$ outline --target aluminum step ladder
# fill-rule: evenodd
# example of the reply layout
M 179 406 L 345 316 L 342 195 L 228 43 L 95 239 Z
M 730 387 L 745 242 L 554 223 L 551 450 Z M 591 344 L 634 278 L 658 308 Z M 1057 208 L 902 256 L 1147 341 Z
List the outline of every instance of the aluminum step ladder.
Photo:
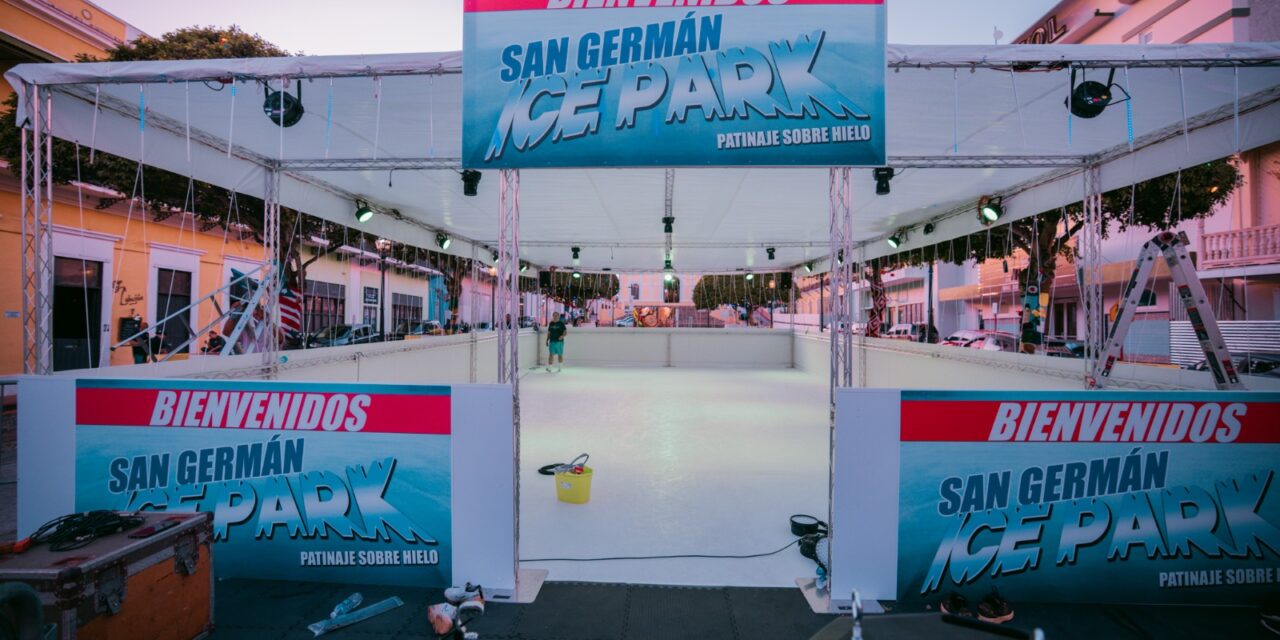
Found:
M 1117 316 L 1107 335 L 1103 357 L 1096 362 L 1090 387 L 1104 388 L 1123 349 L 1124 341 L 1158 258 L 1162 255 L 1197 339 L 1206 357 L 1207 366 L 1214 377 L 1216 387 L 1221 390 L 1244 390 L 1206 294 L 1188 254 L 1189 241 L 1185 233 L 1165 231 L 1159 234 L 1144 244 L 1140 252 L 1137 265 L 1123 294 Z

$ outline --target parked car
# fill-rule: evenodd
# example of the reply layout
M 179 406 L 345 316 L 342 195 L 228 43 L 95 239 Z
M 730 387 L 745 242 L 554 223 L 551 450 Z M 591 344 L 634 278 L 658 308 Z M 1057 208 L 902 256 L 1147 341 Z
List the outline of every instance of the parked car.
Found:
M 882 337 L 892 339 L 908 340 L 914 342 L 923 342 L 936 343 L 938 340 L 938 334 L 936 328 L 922 323 L 911 324 L 907 323 L 900 323 L 892 326 Z
M 1231 355 L 1233 364 L 1237 372 L 1241 374 L 1270 377 L 1280 377 L 1280 352 L 1249 352 L 1247 353 L 1235 353 Z M 1204 359 L 1186 368 L 1193 370 L 1202 371 L 1209 370 Z
M 381 336 L 375 330 L 373 326 L 365 324 L 341 324 L 328 327 L 313 334 L 308 341 L 308 348 L 339 346 L 358 344 L 366 344 L 381 341 Z
M 412 337 L 420 337 L 426 335 L 437 335 L 442 333 L 441 325 L 438 321 L 429 320 L 425 321 L 405 321 L 400 323 L 392 334 L 388 336 L 388 340 L 403 340 Z
M 990 351 L 1018 352 L 1018 340 L 1014 335 L 1007 333 L 990 331 L 992 332 L 987 332 L 980 338 L 971 342 L 967 347 L 971 348 Z
M 985 331 L 973 330 L 959 330 L 954 332 L 941 342 L 942 345 L 953 346 L 966 347 L 976 340 L 981 339 L 986 333 Z
M 1046 340 L 1044 344 L 1044 354 L 1053 357 L 1078 358 L 1083 358 L 1085 349 L 1083 342 L 1071 340 Z

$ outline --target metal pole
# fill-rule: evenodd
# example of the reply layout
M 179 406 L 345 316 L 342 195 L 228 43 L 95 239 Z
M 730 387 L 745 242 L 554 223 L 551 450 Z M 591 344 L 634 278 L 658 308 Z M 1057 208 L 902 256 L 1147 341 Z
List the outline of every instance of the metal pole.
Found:
M 520 175 L 518 170 L 505 169 L 500 171 L 500 207 L 496 294 L 501 300 L 495 307 L 504 315 L 497 323 L 498 355 L 498 382 L 510 384 L 512 389 L 514 448 L 513 464 L 514 482 L 513 519 L 516 544 L 513 550 L 513 566 L 519 567 L 520 441 L 520 406 L 518 344 L 519 264 Z
M 1093 372 L 1097 371 L 1099 362 L 1104 355 L 1106 338 L 1104 320 L 1103 284 L 1101 272 L 1102 260 L 1102 247 L 1101 188 L 1099 170 L 1095 164 L 1086 169 L 1084 176 L 1084 198 L 1083 203 L 1084 223 L 1078 235 L 1081 264 L 1080 284 L 1086 313 L 1085 334 L 1085 385 L 1092 388 L 1095 383 Z
M 929 343 L 929 333 L 932 329 L 934 325 L 934 306 L 933 299 L 934 277 L 934 262 L 930 261 L 927 266 L 927 323 L 924 332 L 924 337 L 923 342 Z
M 52 293 L 53 289 L 52 204 L 52 176 L 51 96 L 46 93 L 42 98 L 40 87 L 23 85 L 21 97 L 26 103 L 29 121 L 21 131 L 21 267 L 23 346 L 23 368 L 26 373 L 47 374 L 52 372 Z
M 263 343 L 263 365 L 268 378 L 274 378 L 278 371 L 279 329 L 280 325 L 279 310 L 279 290 L 282 274 L 280 255 L 280 215 L 279 192 L 280 178 L 278 170 L 272 168 L 267 171 L 265 178 L 264 201 L 264 261 L 268 265 L 264 270 L 265 275 L 262 281 L 264 306 L 265 330 L 266 335 Z M 246 311 L 252 313 L 252 309 Z
M 379 332 L 382 339 L 386 341 L 387 335 L 385 325 L 385 312 L 387 304 L 387 300 L 385 295 L 386 289 L 386 257 L 383 251 L 379 250 L 380 264 L 380 277 Z

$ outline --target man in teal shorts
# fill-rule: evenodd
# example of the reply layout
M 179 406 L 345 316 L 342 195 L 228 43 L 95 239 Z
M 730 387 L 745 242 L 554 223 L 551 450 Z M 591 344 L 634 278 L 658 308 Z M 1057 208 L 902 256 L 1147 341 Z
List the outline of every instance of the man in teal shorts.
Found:
M 547 344 L 549 352 L 548 364 L 545 371 L 552 372 L 552 366 L 556 364 L 556 358 L 559 357 L 559 365 L 555 367 L 557 372 L 561 370 L 564 362 L 564 339 L 567 332 L 567 327 L 561 318 L 561 314 L 558 312 L 553 315 L 552 322 L 548 325 Z

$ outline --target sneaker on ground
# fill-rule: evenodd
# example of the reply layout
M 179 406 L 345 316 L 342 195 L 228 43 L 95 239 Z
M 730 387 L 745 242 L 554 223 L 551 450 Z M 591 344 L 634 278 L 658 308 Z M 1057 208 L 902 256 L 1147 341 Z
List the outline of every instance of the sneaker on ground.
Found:
M 940 608 L 943 613 L 964 617 L 973 617 L 974 615 L 965 597 L 955 592 L 951 592 L 940 604 Z
M 1014 612 L 1012 608 L 1006 600 L 1000 596 L 998 590 L 994 589 L 978 604 L 978 618 L 983 621 L 997 624 L 1006 622 L 1014 618 Z
M 429 623 L 436 634 L 440 636 L 453 631 L 458 610 L 454 605 L 445 602 L 436 604 L 429 606 L 428 613 Z
M 474 585 L 468 582 L 462 587 L 455 586 L 445 589 L 444 594 L 445 598 L 450 604 L 457 605 L 478 595 L 483 600 L 483 592 L 480 585 Z

